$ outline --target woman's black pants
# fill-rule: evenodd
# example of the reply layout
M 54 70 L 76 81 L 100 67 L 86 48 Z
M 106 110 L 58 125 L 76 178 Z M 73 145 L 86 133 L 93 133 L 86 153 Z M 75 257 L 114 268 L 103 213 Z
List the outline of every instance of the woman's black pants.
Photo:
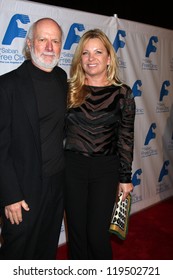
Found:
M 79 260 L 83 260 L 88 259 L 92 260 L 107 259 L 112 259 L 112 252 L 110 238 L 109 227 L 119 179 L 119 161 L 117 156 L 87 157 L 70 151 L 66 151 L 66 175 L 65 198 L 65 205 L 67 224 L 68 235 L 69 257 L 70 259 Z

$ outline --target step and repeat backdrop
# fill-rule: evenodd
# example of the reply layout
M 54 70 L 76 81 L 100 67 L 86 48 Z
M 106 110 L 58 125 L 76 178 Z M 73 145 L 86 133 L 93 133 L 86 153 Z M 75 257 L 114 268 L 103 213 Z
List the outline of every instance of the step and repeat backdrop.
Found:
M 173 30 L 166 29 L 136 22 L 121 19 L 114 15 L 110 17 L 54 6 L 29 1 L 17 0 L 0 0 L 0 75 L 10 71 L 18 67 L 24 60 L 22 50 L 27 32 L 31 24 L 38 19 L 44 17 L 50 17 L 58 21 L 62 28 L 64 33 L 63 40 L 63 45 L 59 64 L 68 74 L 74 51 L 82 34 L 89 29 L 96 28 L 102 29 L 109 37 L 114 47 L 118 57 L 120 68 L 121 77 L 132 89 L 135 95 L 136 107 L 135 132 L 135 143 L 132 180 L 135 188 L 132 194 L 132 202 L 131 213 L 134 213 L 152 205 L 173 195 Z M 66 236 L 65 227 L 63 222 L 59 244 L 66 243 Z

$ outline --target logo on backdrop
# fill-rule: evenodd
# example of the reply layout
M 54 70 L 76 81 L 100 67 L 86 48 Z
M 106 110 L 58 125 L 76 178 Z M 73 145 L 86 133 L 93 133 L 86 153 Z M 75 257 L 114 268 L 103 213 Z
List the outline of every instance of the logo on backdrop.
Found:
M 155 64 L 154 63 L 149 57 L 153 55 L 154 54 L 156 54 L 157 50 L 158 37 L 156 36 L 151 36 L 149 40 L 148 44 L 146 48 L 145 58 L 143 59 L 142 66 L 142 70 L 158 70 L 158 66 Z
M 151 156 L 156 155 L 157 155 L 157 150 L 151 146 L 151 141 L 156 138 L 156 134 L 155 131 L 156 127 L 156 123 L 152 123 L 150 126 L 145 138 L 144 144 L 144 148 L 143 146 L 141 153 L 142 158 Z M 150 143 L 150 146 L 149 144 Z
M 63 49 L 68 50 L 70 50 L 73 44 L 78 44 L 81 37 L 80 35 L 76 34 L 76 29 L 79 32 L 83 32 L 85 29 L 83 24 L 77 23 L 73 23 L 70 27 L 69 31 L 67 35 L 65 43 Z
M 150 55 L 150 54 L 154 52 L 155 53 L 157 49 L 158 48 L 154 45 L 157 43 L 158 43 L 158 37 L 156 36 L 151 36 L 149 40 L 148 47 L 147 45 L 145 57 L 147 57 L 147 59 Z
M 142 174 L 142 169 L 140 168 L 136 170 L 133 175 L 132 179 L 132 183 L 134 187 L 139 186 L 141 182 L 141 180 L 139 176 Z
M 121 48 L 121 49 L 125 47 L 125 43 L 124 39 L 126 36 L 126 32 L 123 30 L 118 30 L 114 41 L 113 44 L 114 48 L 116 52 L 117 53 L 120 48 Z M 119 64 L 119 67 L 122 68 L 126 68 L 126 62 L 124 61 L 117 55 L 118 60 Z
M 156 135 L 154 131 L 156 128 L 156 123 L 152 123 L 150 127 L 146 136 L 146 138 L 144 144 L 144 145 L 148 145 L 150 141 L 151 140 L 156 138 Z
M 168 176 L 168 171 L 169 173 L 168 168 L 170 163 L 169 160 L 165 160 L 163 163 L 162 167 L 161 168 L 158 180 L 157 190 L 157 194 L 158 193 L 165 191 L 169 189 L 169 185 L 167 184 L 166 179 Z
M 170 82 L 167 80 L 163 82 L 160 93 L 160 97 L 159 101 L 163 101 L 163 97 L 168 95 L 169 91 L 165 88 L 169 86 L 170 86 Z
M 134 96 L 134 97 L 141 96 L 142 95 L 142 91 L 140 89 L 142 85 L 142 81 L 140 80 L 136 80 L 134 84 L 133 85 L 132 89 Z
M 163 98 L 164 100 L 167 95 L 168 97 L 169 91 L 168 89 L 170 85 L 170 81 L 169 80 L 165 80 L 162 84 L 159 97 L 159 102 L 157 104 L 156 109 L 156 113 L 162 113 L 169 112 L 169 106 L 166 106 L 164 102 L 163 103 Z
M 132 183 L 136 190 L 136 187 L 140 186 L 141 182 L 141 178 L 140 177 L 142 173 L 142 169 L 140 168 L 138 169 L 134 172 L 134 173 L 132 177 Z M 138 202 L 142 200 L 142 196 L 140 191 L 138 195 L 136 191 L 132 196 L 132 203 L 134 203 Z
M 4 47 L 0 47 L 0 63 L 10 64 L 20 64 L 24 61 L 24 57 L 18 47 L 14 48 L 14 39 L 19 39 L 17 40 L 23 39 L 26 37 L 27 31 L 25 28 L 28 23 L 30 23 L 30 20 L 28 15 L 20 14 L 15 14 L 11 19 L 8 26 L 1 43 Z M 9 46 L 7 47 L 4 46 Z
M 132 90 L 135 98 L 136 97 L 141 97 L 142 95 L 142 91 L 141 89 L 142 85 L 142 81 L 140 80 L 136 80 L 134 84 L 133 85 Z M 142 108 L 140 108 L 136 106 L 136 115 L 139 115 L 144 114 L 144 109 Z
M 162 181 L 164 176 L 168 175 L 168 168 L 167 168 L 169 165 L 169 160 L 166 160 L 163 164 L 162 168 L 161 169 L 159 177 L 158 182 L 161 182 Z
M 70 27 L 68 33 L 63 47 L 63 51 L 61 52 L 61 56 L 59 61 L 59 65 L 62 66 L 70 66 L 71 64 L 72 59 L 73 55 L 70 51 L 74 45 L 74 49 L 75 48 L 79 41 L 85 29 L 84 25 L 79 23 L 73 23 Z
M 126 32 L 123 30 L 119 30 L 118 29 L 117 34 L 113 43 L 114 48 L 117 53 L 119 48 L 123 48 L 125 47 L 125 43 L 124 40 L 121 40 L 121 37 L 124 38 L 126 37 Z
M 11 19 L 9 23 L 8 27 L 5 33 L 4 37 L 2 41 L 2 45 L 11 45 L 13 39 L 18 38 L 25 38 L 27 33 L 27 31 L 22 27 L 20 27 L 20 23 L 24 24 L 28 24 L 30 21 L 28 15 L 19 14 L 15 14 Z

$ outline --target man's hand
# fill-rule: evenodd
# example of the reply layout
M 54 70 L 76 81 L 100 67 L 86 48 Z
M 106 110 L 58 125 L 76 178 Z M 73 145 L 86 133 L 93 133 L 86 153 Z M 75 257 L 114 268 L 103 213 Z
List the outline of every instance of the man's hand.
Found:
M 22 207 L 25 211 L 29 211 L 30 210 L 27 203 L 23 200 L 21 201 L 20 201 L 16 203 L 9 205 L 5 206 L 5 212 L 6 218 L 10 220 L 11 224 L 16 224 L 18 225 L 21 221 L 22 223 Z

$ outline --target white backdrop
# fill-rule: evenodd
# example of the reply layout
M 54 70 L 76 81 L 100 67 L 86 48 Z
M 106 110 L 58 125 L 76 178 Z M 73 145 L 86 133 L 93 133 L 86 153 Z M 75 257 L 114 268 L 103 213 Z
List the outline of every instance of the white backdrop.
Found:
M 121 75 L 122 79 L 132 88 L 135 95 L 136 107 L 135 132 L 135 143 L 133 167 L 133 183 L 135 187 L 132 196 L 132 203 L 131 214 L 141 210 L 173 195 L 173 31 L 158 27 L 126 20 L 120 19 L 115 16 L 109 17 L 60 7 L 37 3 L 31 1 L 15 0 L 0 0 L 0 75 L 18 67 L 24 60 L 22 53 L 23 45 L 29 26 L 36 20 L 43 17 L 51 17 L 58 21 L 62 27 L 64 34 L 64 41 L 59 65 L 68 73 L 74 51 L 81 36 L 86 30 L 94 28 L 100 28 L 107 34 L 113 44 L 119 60 Z M 65 243 L 66 239 L 64 226 L 63 222 L 60 240 L 59 244 Z

